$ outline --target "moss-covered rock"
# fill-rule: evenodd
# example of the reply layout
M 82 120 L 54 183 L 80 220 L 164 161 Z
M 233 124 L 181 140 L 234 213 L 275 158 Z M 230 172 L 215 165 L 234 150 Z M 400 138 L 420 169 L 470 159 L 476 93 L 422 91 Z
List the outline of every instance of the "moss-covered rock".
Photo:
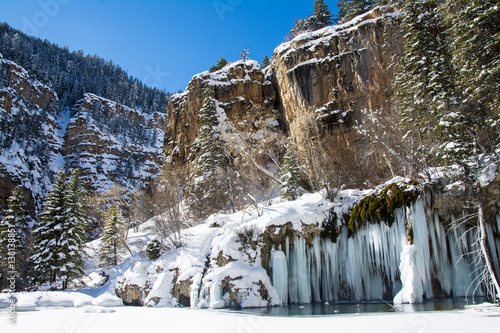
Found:
M 390 227 L 395 219 L 395 211 L 399 208 L 410 205 L 416 201 L 420 195 L 421 191 L 416 181 L 412 181 L 407 183 L 393 183 L 385 187 L 381 192 L 365 197 L 353 207 L 348 223 L 349 231 L 351 235 L 368 223 L 377 223 L 384 220 Z

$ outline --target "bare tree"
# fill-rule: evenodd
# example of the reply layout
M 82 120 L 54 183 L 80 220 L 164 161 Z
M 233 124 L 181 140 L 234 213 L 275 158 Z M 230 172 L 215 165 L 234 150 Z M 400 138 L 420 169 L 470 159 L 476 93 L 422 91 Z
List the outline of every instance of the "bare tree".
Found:
M 247 60 L 250 53 L 250 49 L 248 48 L 249 49 L 244 49 L 240 52 L 242 60 L 245 61 Z
M 474 208 L 475 212 L 465 215 L 461 218 L 452 222 L 451 229 L 456 232 L 460 232 L 460 228 L 465 227 L 467 231 L 462 233 L 458 239 L 456 246 L 465 248 L 469 248 L 468 238 L 471 234 L 474 241 L 472 245 L 472 250 L 462 255 L 459 260 L 465 259 L 462 257 L 468 257 L 475 268 L 474 273 L 476 277 L 469 288 L 474 288 L 473 293 L 475 293 L 481 286 L 485 286 L 488 294 L 495 302 L 499 302 L 500 287 L 494 271 L 493 264 L 487 244 L 487 233 L 484 216 L 484 212 L 482 204 L 474 200 L 471 208 Z
M 183 246 L 182 231 L 186 226 L 186 220 L 184 212 L 182 208 L 181 191 L 176 185 L 168 184 L 165 180 L 157 187 L 156 202 L 156 215 L 153 219 L 158 234 L 164 239 L 171 243 L 174 247 L 178 248 Z

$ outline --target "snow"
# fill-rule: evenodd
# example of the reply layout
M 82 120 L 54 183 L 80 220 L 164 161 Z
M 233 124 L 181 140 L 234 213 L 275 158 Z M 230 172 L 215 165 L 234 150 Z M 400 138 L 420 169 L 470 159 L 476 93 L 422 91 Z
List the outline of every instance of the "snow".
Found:
M 213 311 L 190 309 L 166 308 L 137 308 L 133 307 L 105 308 L 97 306 L 83 306 L 79 308 L 53 309 L 43 309 L 39 311 L 17 312 L 17 325 L 12 325 L 7 322 L 7 316 L 5 312 L 0 313 L 0 331 L 12 333 L 39 332 L 89 332 L 98 333 L 121 332 L 154 332 L 163 327 L 169 331 L 214 333 L 253 332 L 265 333 L 286 332 L 327 332 L 333 330 L 354 332 L 368 332 L 381 331 L 389 333 L 402 332 L 414 333 L 419 332 L 433 333 L 452 332 L 496 332 L 500 323 L 500 309 L 489 304 L 470 306 L 464 310 L 456 311 L 424 312 L 403 312 L 376 314 L 344 315 L 335 315 L 312 317 L 290 317 L 258 316 L 226 311 Z
M 296 201 L 284 202 L 276 197 L 270 206 L 260 205 L 257 209 L 242 211 L 231 214 L 214 214 L 202 224 L 184 231 L 183 236 L 184 247 L 167 251 L 160 259 L 151 262 L 136 254 L 123 263 L 115 279 L 119 286 L 125 284 L 137 284 L 142 288 L 148 286 L 150 294 L 144 299 L 146 305 L 167 306 L 176 306 L 178 301 L 170 294 L 175 282 L 192 281 L 190 298 L 192 307 L 203 308 L 231 307 L 236 296 L 228 291 L 228 280 L 237 296 L 239 305 L 243 307 L 263 307 L 284 304 L 337 301 L 347 298 L 353 300 L 378 300 L 391 295 L 396 295 L 401 289 L 401 280 L 408 291 L 402 291 L 401 302 L 416 302 L 424 298 L 433 299 L 431 277 L 439 282 L 444 292 L 458 296 L 483 296 L 485 290 L 470 288 L 477 276 L 468 258 L 462 258 L 468 249 L 456 245 L 459 237 L 465 231 L 446 232 L 438 218 L 427 207 L 425 195 L 411 206 L 395 210 L 395 220 L 391 227 L 385 222 L 368 224 L 349 237 L 346 224 L 339 226 L 340 234 L 335 242 L 317 237 L 307 240 L 313 243 L 306 246 L 306 238 L 300 234 L 311 227 L 318 228 L 332 208 L 340 217 L 363 197 L 379 192 L 389 184 L 405 180 L 399 177 L 387 182 L 371 191 L 342 190 L 334 203 L 326 201 L 320 193 L 306 194 Z M 275 228 L 275 236 L 284 225 L 291 225 L 297 234 L 293 239 L 286 238 L 286 243 L 270 253 L 270 270 L 268 274 L 262 265 L 261 243 L 255 249 L 240 238 L 250 230 L 253 237 L 246 242 L 258 242 L 258 236 L 271 226 Z M 406 248 L 406 223 L 412 227 L 414 234 L 414 251 Z M 142 237 L 147 243 L 148 231 L 142 228 L 139 234 L 131 232 L 130 236 L 138 241 Z M 491 241 L 491 251 L 500 256 L 500 243 Z M 261 298 L 260 287 L 264 287 L 269 296 L 265 299 Z M 151 303 L 154 296 L 162 299 L 158 305 Z M 219 265 L 219 257 L 229 259 L 227 263 Z M 474 243 L 471 237 L 467 244 Z
M 500 170 L 500 165 L 496 163 L 491 163 L 484 167 L 481 171 L 481 175 L 480 173 L 479 181 L 482 187 L 486 186 L 494 180 L 497 176 Z
M 19 312 L 39 310 L 45 308 L 78 308 L 86 306 L 99 306 L 110 307 L 123 306 L 123 302 L 116 295 L 104 294 L 97 297 L 94 297 L 83 292 L 61 291 L 46 291 L 42 292 L 30 292 L 16 293 L 17 302 L 16 307 Z M 8 305 L 10 294 L 0 294 L 0 309 L 4 308 Z
M 379 20 L 383 20 L 386 17 L 392 17 L 397 14 L 390 12 L 391 8 L 386 6 L 377 7 L 363 14 L 362 14 L 343 24 L 330 26 L 315 31 L 305 32 L 297 36 L 291 41 L 283 43 L 274 50 L 274 54 L 276 54 L 286 58 L 289 52 L 293 52 L 297 49 L 305 48 L 312 52 L 313 52 L 316 47 L 321 44 L 328 45 L 331 39 L 336 37 L 340 37 L 352 30 L 359 29 L 362 25 L 375 23 Z M 383 15 L 378 18 L 371 18 L 376 11 L 380 11 Z

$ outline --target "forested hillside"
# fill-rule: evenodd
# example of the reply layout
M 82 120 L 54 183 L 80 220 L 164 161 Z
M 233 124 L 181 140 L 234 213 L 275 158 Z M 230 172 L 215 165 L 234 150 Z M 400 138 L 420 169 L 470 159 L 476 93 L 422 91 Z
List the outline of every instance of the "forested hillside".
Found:
M 29 36 L 17 30 L 11 28 L 6 24 L 0 22 L 0 51 L 6 59 L 16 62 L 53 90 L 59 98 L 60 106 L 67 107 L 74 105 L 76 101 L 81 99 L 85 93 L 92 93 L 135 109 L 141 109 L 144 113 L 165 112 L 170 94 L 144 85 L 141 81 L 127 74 L 120 66 L 115 64 L 110 60 L 106 60 L 96 55 L 85 55 L 82 51 L 72 52 L 66 47 L 61 47 L 48 41 Z

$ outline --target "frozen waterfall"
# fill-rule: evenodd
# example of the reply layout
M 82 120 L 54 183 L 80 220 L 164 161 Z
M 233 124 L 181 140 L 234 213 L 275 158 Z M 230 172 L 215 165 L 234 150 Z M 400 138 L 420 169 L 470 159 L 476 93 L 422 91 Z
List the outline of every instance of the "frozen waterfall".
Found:
M 473 236 L 470 232 L 466 244 L 458 245 L 458 237 L 464 231 L 446 232 L 436 215 L 426 208 L 424 199 L 420 199 L 409 207 L 396 210 L 396 218 L 391 227 L 383 222 L 368 225 L 349 238 L 348 229 L 344 226 L 336 242 L 317 237 L 312 240 L 312 244 L 306 244 L 306 239 L 299 237 L 287 240 L 287 248 L 282 251 L 274 251 L 272 257 L 272 271 L 273 285 L 284 304 L 350 300 L 369 300 L 392 299 L 402 288 L 400 266 L 402 253 L 406 261 L 411 260 L 413 272 L 419 272 L 413 276 L 412 284 L 422 290 L 417 292 L 416 300 L 433 298 L 435 292 L 442 296 L 471 296 L 474 288 L 470 288 L 476 276 L 470 260 L 466 255 L 473 247 Z M 500 242 L 490 241 L 490 247 L 494 257 L 500 258 Z M 410 249 L 407 245 L 406 224 L 412 227 L 414 244 Z M 475 296 L 485 295 L 481 287 L 476 290 Z M 500 229 L 500 215 L 497 219 Z
M 271 261 L 272 277 L 273 285 L 277 292 L 283 305 L 288 303 L 288 266 L 286 256 L 283 251 L 276 250 L 272 252 Z

